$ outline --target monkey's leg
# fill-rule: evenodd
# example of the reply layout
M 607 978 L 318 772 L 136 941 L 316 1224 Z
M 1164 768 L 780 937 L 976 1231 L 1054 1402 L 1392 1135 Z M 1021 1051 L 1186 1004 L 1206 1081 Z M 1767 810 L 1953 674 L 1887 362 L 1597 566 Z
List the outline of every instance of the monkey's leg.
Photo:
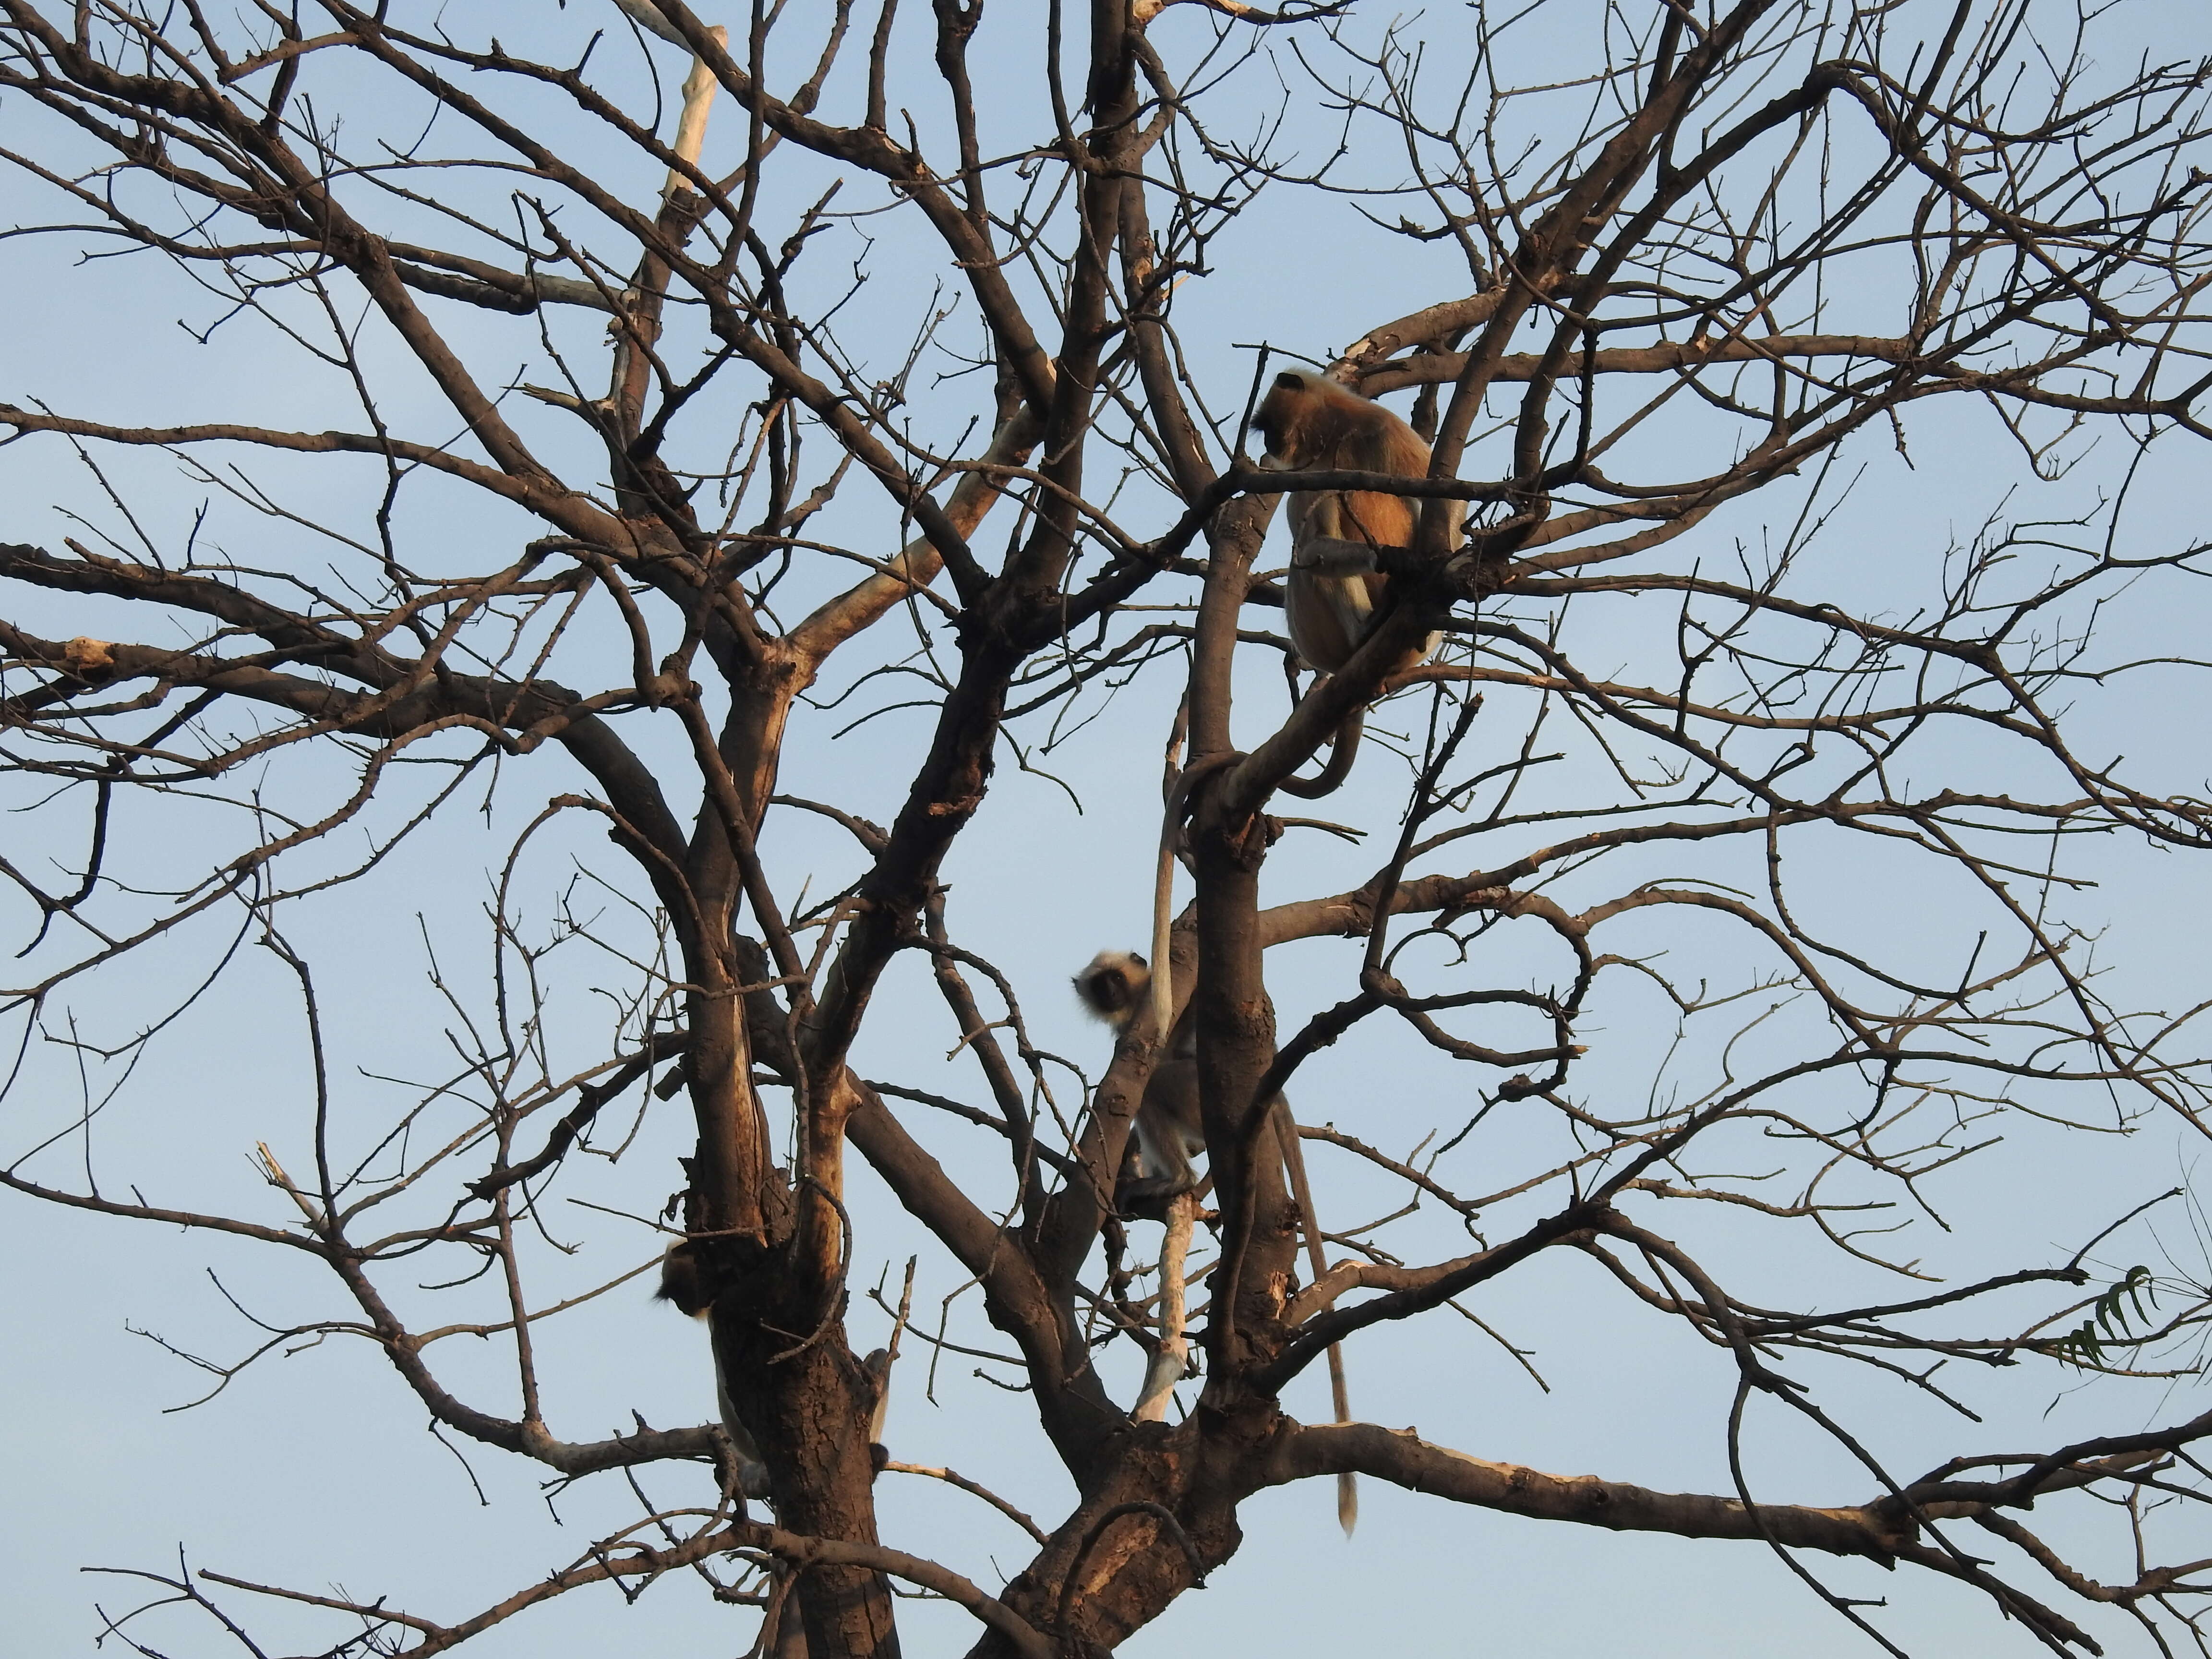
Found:
M 1148 1370 L 1133 1417 L 1137 1422 L 1164 1422 L 1174 1387 L 1186 1373 L 1188 1356 L 1184 1279 L 1185 1261 L 1199 1200 L 1194 1192 L 1188 1191 L 1176 1194 L 1170 1202 L 1159 1268 L 1159 1343 Z
M 1316 1284 L 1326 1273 L 1325 1254 L 1296 1125 L 1285 1098 L 1278 1097 L 1275 1105 L 1275 1131 L 1307 1243 L 1309 1263 Z M 1327 1351 L 1335 1422 L 1349 1424 L 1348 1390 L 1340 1344 L 1332 1344 Z M 1338 1475 L 1337 1518 L 1347 1538 L 1352 1534 L 1358 1517 L 1356 1476 L 1347 1471 Z
M 1376 599 L 1373 586 L 1381 583 L 1373 547 L 1330 534 L 1316 533 L 1310 520 L 1308 534 L 1294 546 L 1284 596 L 1285 621 L 1297 653 L 1316 671 L 1335 673 L 1344 667 L 1371 626 Z

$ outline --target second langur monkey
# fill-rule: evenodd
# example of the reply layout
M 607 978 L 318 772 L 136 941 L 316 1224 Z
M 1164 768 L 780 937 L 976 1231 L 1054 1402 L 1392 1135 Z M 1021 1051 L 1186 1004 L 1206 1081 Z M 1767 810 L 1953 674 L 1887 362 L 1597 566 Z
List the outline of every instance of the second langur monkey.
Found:
M 1133 1123 L 1133 1132 L 1115 1184 L 1112 1205 L 1118 1212 L 1148 1219 L 1160 1219 L 1167 1201 L 1200 1184 L 1191 1158 L 1205 1150 L 1198 1085 L 1194 1021 L 1186 1011 L 1156 1062 Z M 1146 1004 L 1152 978 L 1145 957 L 1133 952 L 1102 951 L 1073 981 L 1078 994 L 1089 1011 L 1121 1036 Z
M 708 1322 L 711 1346 L 711 1310 L 714 1294 L 710 1274 L 696 1242 L 687 1240 L 672 1246 L 663 1258 L 660 1279 L 654 1297 L 672 1303 L 680 1312 Z M 769 1474 L 756 1442 L 738 1418 L 726 1385 L 720 1355 L 714 1354 L 719 1417 L 735 1455 L 737 1484 L 744 1497 L 758 1501 L 770 1497 Z
M 664 1255 L 655 1299 L 669 1301 L 681 1312 L 708 1323 L 711 1339 L 714 1289 L 712 1273 L 696 1241 L 686 1239 L 672 1246 Z M 757 1443 L 739 1419 L 728 1389 L 720 1353 L 714 1353 L 719 1417 L 734 1452 L 738 1485 L 745 1498 L 759 1500 L 771 1498 L 769 1474 Z M 879 1473 L 890 1459 L 883 1443 L 892 1355 L 887 1348 L 872 1350 L 860 1363 L 874 1385 L 875 1395 L 868 1431 L 872 1464 Z
M 1114 1190 L 1113 1206 L 1117 1212 L 1149 1219 L 1163 1219 L 1168 1202 L 1200 1184 L 1191 1158 L 1206 1150 L 1200 1109 L 1194 1012 L 1185 1008 L 1148 1079 Z M 1073 982 L 1089 1012 L 1114 1028 L 1118 1041 L 1154 995 L 1153 976 L 1144 957 L 1132 951 L 1100 951 Z M 1316 1282 L 1327 1270 L 1324 1249 L 1296 1126 L 1284 1097 L 1274 1099 L 1275 1131 L 1307 1243 L 1310 1267 Z M 1348 1394 L 1340 1348 L 1332 1344 L 1328 1355 L 1336 1422 L 1349 1423 Z M 1347 1472 L 1338 1476 L 1338 1518 L 1348 1538 L 1357 1524 L 1356 1479 Z

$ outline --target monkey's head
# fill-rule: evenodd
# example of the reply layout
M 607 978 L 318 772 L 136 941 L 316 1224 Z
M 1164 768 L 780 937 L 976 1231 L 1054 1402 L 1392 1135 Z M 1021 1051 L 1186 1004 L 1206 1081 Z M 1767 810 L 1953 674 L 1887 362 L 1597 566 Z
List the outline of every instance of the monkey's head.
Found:
M 1291 458 L 1301 416 L 1316 394 L 1313 386 L 1322 378 L 1305 370 L 1285 370 L 1278 374 L 1253 417 L 1250 427 L 1263 437 L 1268 454 L 1279 458 Z
M 1348 435 L 1372 424 L 1377 418 L 1392 419 L 1364 397 L 1322 374 L 1300 368 L 1279 372 L 1253 417 L 1252 427 L 1263 436 L 1269 458 L 1297 470 L 1337 459 Z
M 1127 1025 L 1145 1002 L 1151 975 L 1146 957 L 1134 952 L 1103 950 L 1072 981 L 1078 995 L 1093 1016 L 1120 1028 Z
M 685 1315 L 698 1318 L 706 1315 L 715 1296 L 712 1273 L 696 1242 L 688 1240 L 674 1245 L 664 1257 L 655 1299 L 669 1301 Z

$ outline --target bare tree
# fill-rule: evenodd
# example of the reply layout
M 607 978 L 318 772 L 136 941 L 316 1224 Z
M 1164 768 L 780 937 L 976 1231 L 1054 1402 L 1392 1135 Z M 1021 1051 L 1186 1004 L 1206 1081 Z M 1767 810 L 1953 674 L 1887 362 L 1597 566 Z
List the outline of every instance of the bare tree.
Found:
M 2188 1376 L 2209 1301 L 2202 1262 L 2130 1267 L 2157 1186 L 2119 1198 L 2067 1245 L 1975 1210 L 1943 1232 L 1935 1195 L 2003 1121 L 2212 1133 L 2193 983 L 2142 1009 L 2101 979 L 2093 878 L 2122 844 L 2205 850 L 2212 822 L 2189 731 L 2112 737 L 2107 710 L 2201 704 L 2186 626 L 2206 545 L 2128 519 L 2136 495 L 2207 465 L 2206 64 L 2131 55 L 2124 14 L 2087 0 L 1542 0 L 1394 25 L 1338 4 L 878 7 L 477 6 L 0 1 L 9 166 L 41 206 L 11 247 L 137 256 L 150 307 L 275 369 L 222 390 L 295 407 L 294 376 L 352 398 L 328 430 L 290 430 L 85 350 L 78 382 L 11 388 L 10 460 L 84 464 L 75 534 L 2 546 L 4 734 L 22 934 L 7 1188 L 48 1203 L 231 1235 L 327 1268 L 337 1309 L 270 1342 L 343 1333 L 371 1345 L 444 1434 L 576 1480 L 625 1471 L 641 1507 L 562 1571 L 456 1617 L 210 1574 L 147 1575 L 246 1638 L 256 1595 L 354 1620 L 330 1650 L 433 1655 L 592 1583 L 640 1588 L 688 1566 L 758 1621 L 756 1653 L 895 1653 L 896 1583 L 965 1607 L 986 1655 L 1109 1651 L 1237 1553 L 1240 1504 L 1285 1482 L 1352 1475 L 1534 1519 L 1771 1546 L 1841 1617 L 1902 1651 L 1820 1563 L 1850 1557 L 1964 1583 L 2051 1650 L 2101 1650 L 2078 1618 L 2202 1652 L 2205 1413 L 2105 1377 Z M 1026 986 L 964 939 L 947 860 L 993 829 L 993 769 L 1007 754 L 1095 799 L 1145 793 L 1165 745 L 1168 843 L 1195 884 L 1173 929 L 1172 994 L 1194 1023 L 1212 1209 L 1165 1254 L 1112 1196 L 1163 1032 L 1137 1018 L 1097 1079 L 1033 1036 Z M 1499 1462 L 1364 1422 L 1298 1423 L 1284 1391 L 1401 1321 L 1466 1316 L 1513 1274 L 1566 1256 L 1589 1266 L 1588 1322 L 1673 1320 L 1729 1362 L 1732 1490 L 1675 1493 Z M 211 1001 L 253 944 L 294 975 L 315 1069 L 305 1127 L 261 1149 L 267 1206 L 211 1209 L 100 1128 L 160 1099 L 148 1054 Z M 892 1379 L 979 1350 L 874 1276 L 883 1223 L 848 1183 L 855 1153 L 935 1243 L 927 1285 L 961 1291 L 1079 1498 L 1046 1521 L 878 1441 Z M 325 993 L 338 894 L 405 911 L 409 846 L 495 875 L 489 971 L 438 963 L 447 1074 L 403 1083 L 386 1033 Z M 540 1395 L 545 1327 L 645 1319 L 632 1280 L 679 1237 L 678 1298 L 708 1305 L 727 1424 L 569 1439 Z M 1334 675 L 1304 676 L 1261 548 L 1282 489 L 1414 497 L 1412 544 L 1356 550 L 1389 580 L 1366 644 Z M 1373 398 L 1411 390 L 1427 477 L 1261 468 L 1244 431 L 1271 374 L 1302 362 Z M 884 1472 L 952 1480 L 1027 1529 L 1018 1571 L 878 1534 Z M 2092 1382 L 2106 1432 L 1995 1443 L 1966 1419 L 1982 1376 L 2018 1364 Z M 1735 1448 L 1751 1411 L 1802 1418 L 1853 1460 L 1863 1496 L 1840 1507 L 1753 1486 Z M 2010 471 L 2023 493 L 1963 533 L 1870 502 L 1863 470 L 1887 449 L 1940 475 Z M 1853 1367 L 1961 1410 L 1956 1457 L 1922 1471 L 1832 1399 Z M 651 1215 L 672 1181 L 682 1197 L 575 1283 L 551 1193 Z M 1323 749 L 1335 783 L 1365 708 L 1395 696 L 1323 822 L 1275 811 Z M 873 1012 L 934 985 L 942 1040 L 861 1054 Z M 611 1156 L 688 1102 L 683 1175 Z M 1267 994 L 1271 950 L 1352 939 L 1330 974 Z M 1804 1240 L 1831 1265 L 1775 1306 L 1744 1283 Z M 1364 1098 L 1312 1085 L 1338 1041 L 1369 1045 Z M 884 716 L 925 736 L 842 762 L 835 739 Z M 459 1334 L 501 1345 L 501 1387 L 448 1366 Z M 678 1507 L 645 1498 L 643 1468 L 698 1464 Z M 204 514 L 180 519 L 146 455 L 183 470 Z M 1151 881 L 1150 834 L 1108 850 L 1129 886 Z M 1261 890 L 1286 833 L 1302 889 Z M 59 301 L 17 283 L 19 331 Z M 561 988 L 592 949 L 597 1004 Z

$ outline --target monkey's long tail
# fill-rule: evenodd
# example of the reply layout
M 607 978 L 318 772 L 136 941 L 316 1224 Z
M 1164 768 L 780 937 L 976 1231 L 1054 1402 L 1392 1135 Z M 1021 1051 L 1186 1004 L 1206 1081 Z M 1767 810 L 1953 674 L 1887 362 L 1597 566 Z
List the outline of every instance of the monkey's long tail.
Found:
M 1175 845 L 1180 831 L 1179 791 L 1172 793 L 1165 809 L 1157 866 L 1148 990 L 1152 1015 L 1153 1037 L 1164 1055 L 1171 1023 L 1173 989 L 1170 956 L 1171 945 L 1173 876 L 1176 866 Z
M 1355 710 L 1346 718 L 1331 739 L 1330 757 L 1321 772 L 1311 779 L 1294 776 L 1284 779 L 1278 787 L 1285 793 L 1307 799 L 1320 799 L 1334 792 L 1347 779 L 1356 756 L 1364 728 L 1364 710 Z
M 1332 1344 L 1327 1352 L 1335 1421 L 1340 1425 L 1351 1422 L 1345 1369 L 1340 1344 Z M 1348 1471 L 1339 1474 L 1337 1483 L 1337 1517 L 1347 1540 L 1355 1533 L 1358 1508 L 1356 1476 Z
M 1282 1143 L 1282 1156 L 1305 1236 L 1309 1263 L 1316 1284 L 1326 1273 L 1325 1253 L 1296 1124 L 1285 1101 L 1278 1099 L 1278 1137 Z M 1348 1391 L 1340 1345 L 1332 1344 L 1327 1351 L 1334 1419 L 1338 1424 L 1349 1424 Z M 1347 1470 L 1338 1476 L 1337 1516 L 1347 1539 L 1354 1534 L 1358 1517 L 1357 1477 Z

